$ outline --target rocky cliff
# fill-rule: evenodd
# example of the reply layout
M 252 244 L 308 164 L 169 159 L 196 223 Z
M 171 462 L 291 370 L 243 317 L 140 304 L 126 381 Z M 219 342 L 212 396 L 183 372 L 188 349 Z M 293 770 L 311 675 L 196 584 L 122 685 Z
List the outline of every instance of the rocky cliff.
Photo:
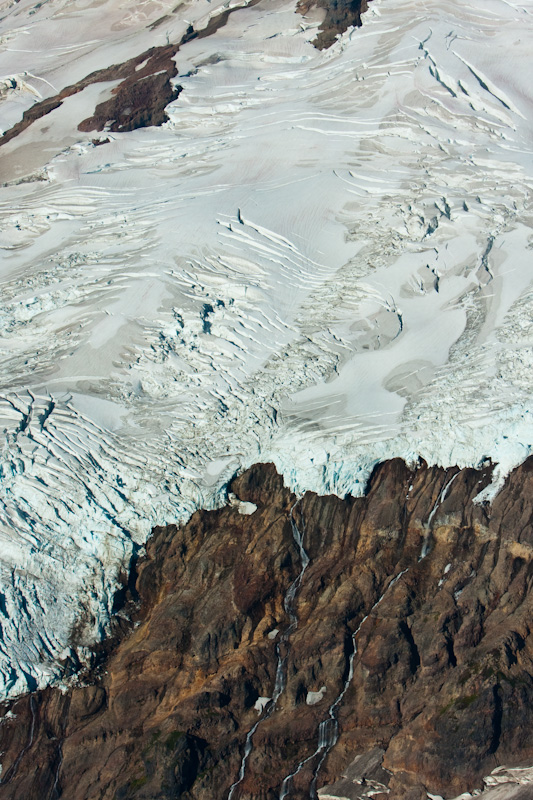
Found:
M 2 759 L 1 799 L 154 800 L 179 797 L 191 800 L 355 797 L 426 798 L 428 792 L 449 798 L 482 785 L 482 777 L 501 765 L 533 764 L 532 512 L 533 460 L 527 461 L 511 475 L 491 507 L 476 505 L 472 499 L 490 480 L 490 466 L 480 471 L 407 466 L 397 459 L 377 467 L 363 499 L 292 495 L 271 465 L 253 467 L 233 482 L 234 502 L 218 511 L 195 513 L 186 526 L 156 528 L 132 581 L 115 638 L 101 655 L 100 666 L 68 691 L 53 689 L 20 698 L 4 709 L 0 732 Z M 516 797 L 532 796 L 523 785 Z

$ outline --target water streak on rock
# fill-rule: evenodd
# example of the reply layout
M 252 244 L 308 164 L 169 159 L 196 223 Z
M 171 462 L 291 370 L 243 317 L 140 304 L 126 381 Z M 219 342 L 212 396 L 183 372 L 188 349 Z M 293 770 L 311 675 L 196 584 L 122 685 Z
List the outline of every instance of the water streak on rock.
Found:
M 299 500 L 297 500 L 290 509 L 290 521 L 294 540 L 298 548 L 301 567 L 298 576 L 291 584 L 288 589 L 283 602 L 284 609 L 291 622 L 280 638 L 276 645 L 276 653 L 277 661 L 274 690 L 271 700 L 266 706 L 262 717 L 251 729 L 247 735 L 238 777 L 231 787 L 228 796 L 228 800 L 232 800 L 237 789 L 244 779 L 247 761 L 253 749 L 252 739 L 261 722 L 269 718 L 276 708 L 277 702 L 286 687 L 286 674 L 285 670 L 289 649 L 284 646 L 288 644 L 291 635 L 298 626 L 298 618 L 295 608 L 295 599 L 302 582 L 303 576 L 309 563 L 309 558 L 304 546 L 305 529 L 302 522 L 302 530 L 300 531 L 294 518 L 294 512 Z

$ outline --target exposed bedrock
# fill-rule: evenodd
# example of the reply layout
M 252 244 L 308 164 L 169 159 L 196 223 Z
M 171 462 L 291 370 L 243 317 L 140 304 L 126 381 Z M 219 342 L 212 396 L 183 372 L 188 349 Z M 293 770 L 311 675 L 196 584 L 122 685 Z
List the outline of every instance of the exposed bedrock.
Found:
M 37 120 L 48 114 L 61 105 L 65 99 L 96 83 L 119 80 L 120 84 L 112 90 L 110 99 L 95 107 L 94 115 L 83 120 L 77 126 L 79 131 L 107 130 L 117 132 L 125 132 L 148 126 L 160 126 L 169 119 L 164 109 L 178 97 L 183 88 L 179 85 L 173 86 L 171 80 L 177 76 L 178 70 L 174 59 L 181 47 L 193 39 L 210 36 L 226 24 L 230 15 L 238 6 L 227 9 L 210 19 L 206 27 L 197 31 L 191 25 L 178 43 L 154 47 L 122 63 L 97 70 L 76 83 L 63 88 L 58 94 L 36 103 L 24 112 L 22 119 L 0 137 L 0 146 L 14 138 Z M 247 7 L 255 5 L 259 0 L 249 0 Z
M 173 85 L 172 81 L 178 74 L 175 58 L 182 47 L 192 40 L 211 36 L 224 26 L 232 12 L 242 7 L 237 4 L 212 17 L 204 28 L 197 30 L 191 25 L 178 43 L 153 47 L 124 62 L 96 70 L 74 84 L 66 86 L 56 94 L 37 102 L 23 113 L 22 119 L 0 135 L 0 146 L 10 141 L 21 133 L 33 123 L 55 110 L 67 99 L 93 84 L 117 80 L 122 81 L 112 91 L 109 99 L 97 105 L 93 115 L 79 122 L 77 129 L 84 132 L 108 130 L 114 132 L 126 132 L 149 126 L 160 126 L 169 120 L 165 108 L 178 97 L 182 90 L 181 85 Z M 368 9 L 367 0 L 300 0 L 297 7 L 302 15 L 315 5 L 326 10 L 326 16 L 313 43 L 319 49 L 325 49 L 332 45 L 338 34 L 343 33 L 349 26 L 361 26 L 361 14 Z M 150 25 L 153 30 L 165 21 L 165 16 Z M 247 0 L 245 7 L 254 7 L 260 0 Z
M 326 10 L 326 15 L 319 28 L 319 32 L 313 43 L 318 50 L 326 49 L 332 45 L 339 34 L 343 33 L 351 26 L 358 27 L 362 26 L 361 15 L 369 9 L 367 0 L 299 0 L 297 7 L 301 14 L 306 14 L 313 5 Z
M 533 459 L 514 471 L 490 508 L 471 501 L 490 480 L 490 470 L 406 466 L 398 459 L 376 467 L 364 498 L 321 497 L 309 492 L 297 501 L 271 465 L 253 467 L 232 483 L 236 497 L 258 507 L 234 504 L 217 511 L 195 513 L 186 526 L 156 528 L 135 579 L 139 599 L 128 631 L 118 636 L 111 654 L 83 684 L 63 693 L 54 688 L 13 701 L 0 726 L 2 761 L 1 799 L 148 800 L 183 797 L 187 800 L 251 799 L 307 798 L 315 796 L 360 797 L 371 791 L 394 798 L 426 798 L 426 791 L 449 798 L 481 786 L 482 778 L 500 765 L 533 764 L 533 652 L 531 591 L 533 542 Z
M 107 130 L 118 131 L 129 131 L 150 125 L 162 125 L 168 118 L 164 110 L 167 105 L 179 96 L 182 86 L 173 88 L 170 81 L 176 76 L 178 71 L 173 58 L 179 49 L 179 45 L 169 45 L 162 47 L 154 47 L 125 62 L 95 71 L 77 83 L 66 87 L 56 95 L 36 103 L 24 112 L 22 120 L 6 131 L 0 139 L 1 146 L 17 136 L 34 122 L 51 112 L 62 104 L 65 99 L 76 94 L 92 84 L 109 81 L 120 80 L 120 84 L 112 90 L 112 97 L 107 101 L 98 105 L 93 116 L 81 121 L 77 128 L 83 131 L 102 130 L 107 125 Z

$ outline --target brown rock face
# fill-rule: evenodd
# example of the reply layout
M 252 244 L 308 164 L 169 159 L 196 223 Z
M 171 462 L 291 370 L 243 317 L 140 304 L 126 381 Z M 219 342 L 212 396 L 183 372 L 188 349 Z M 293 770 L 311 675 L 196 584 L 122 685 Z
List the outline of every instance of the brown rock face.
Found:
M 64 100 L 93 84 L 117 80 L 122 81 L 112 92 L 112 97 L 96 107 L 93 115 L 81 121 L 77 127 L 82 132 L 109 130 L 115 132 L 125 132 L 148 126 L 159 126 L 169 120 L 165 108 L 179 96 L 183 87 L 178 85 L 173 87 L 170 81 L 179 74 L 174 59 L 181 47 L 194 39 L 208 37 L 227 24 L 228 16 L 242 6 L 234 6 L 211 18 L 205 28 L 197 31 L 191 25 L 178 43 L 154 47 L 122 63 L 97 70 L 76 83 L 63 88 L 58 94 L 36 103 L 24 112 L 22 119 L 0 136 L 0 146 L 12 140 L 32 124 L 61 106 Z M 306 13 L 314 4 L 326 10 L 326 17 L 313 44 L 319 49 L 324 49 L 332 45 L 338 35 L 352 25 L 361 26 L 361 13 L 367 10 L 367 0 L 299 0 L 297 7 L 300 13 Z M 155 29 L 166 20 L 166 16 L 155 21 L 150 27 Z M 255 6 L 260 0 L 248 0 L 246 7 Z M 92 144 L 102 144 L 106 142 L 95 140 Z
M 125 78 L 112 92 L 112 98 L 98 105 L 93 116 L 82 121 L 77 128 L 82 131 L 103 130 L 105 126 L 110 131 L 129 131 L 148 126 L 158 126 L 169 120 L 165 110 L 166 106 L 178 97 L 183 87 L 178 86 L 174 89 L 169 81 L 179 73 L 173 59 L 177 50 L 176 46 L 170 45 L 166 47 L 155 48 L 147 53 L 147 57 L 131 68 Z
M 181 87 L 172 88 L 169 80 L 177 75 L 177 69 L 173 57 L 179 49 L 179 45 L 169 45 L 151 49 L 121 64 L 115 65 L 93 72 L 77 83 L 66 87 L 57 95 L 36 103 L 24 113 L 22 119 L 0 137 L 0 145 L 4 144 L 17 136 L 33 123 L 60 106 L 65 99 L 80 92 L 88 86 L 95 83 L 117 80 L 122 81 L 113 92 L 113 98 L 97 107 L 94 116 L 81 122 L 78 128 L 83 131 L 102 130 L 108 121 L 110 130 L 130 130 L 148 125 L 160 125 L 168 119 L 163 109 L 180 94 Z
M 60 106 L 65 99 L 96 83 L 118 80 L 122 81 L 112 92 L 112 98 L 96 107 L 94 115 L 80 122 L 77 129 L 81 131 L 106 130 L 125 132 L 148 126 L 160 126 L 169 119 L 165 111 L 166 106 L 178 97 L 182 90 L 181 86 L 172 87 L 171 81 L 178 73 L 174 58 L 184 44 L 196 38 L 204 38 L 214 33 L 226 24 L 230 15 L 237 7 L 232 7 L 213 17 L 206 27 L 197 32 L 191 25 L 179 43 L 152 48 L 124 62 L 95 71 L 76 83 L 65 87 L 56 95 L 36 103 L 24 112 L 22 120 L 0 136 L 0 146 L 13 139 L 33 123 Z M 254 6 L 260 0 L 249 0 L 247 6 Z
M 326 49 L 332 45 L 338 35 L 344 33 L 350 26 L 361 27 L 362 23 L 361 16 L 368 8 L 367 0 L 299 0 L 297 7 L 301 14 L 305 14 L 313 5 L 326 10 L 326 16 L 319 29 L 319 33 L 313 43 L 318 50 Z
M 376 468 L 364 499 L 320 497 L 309 492 L 297 501 L 271 466 L 255 466 L 233 482 L 232 492 L 258 507 L 249 517 L 230 507 L 212 512 L 197 512 L 185 526 L 155 529 L 135 585 L 140 599 L 136 619 L 92 678 L 65 693 L 51 689 L 15 700 L 0 726 L 0 747 L 3 767 L 0 799 L 137 800 L 189 800 L 309 798 L 327 784 L 327 796 L 354 797 L 426 798 L 426 790 L 449 798 L 480 785 L 482 777 L 501 764 L 533 763 L 533 656 L 531 583 L 533 576 L 533 460 L 513 472 L 491 508 L 474 505 L 472 499 L 490 479 L 490 471 L 408 467 L 396 460 Z

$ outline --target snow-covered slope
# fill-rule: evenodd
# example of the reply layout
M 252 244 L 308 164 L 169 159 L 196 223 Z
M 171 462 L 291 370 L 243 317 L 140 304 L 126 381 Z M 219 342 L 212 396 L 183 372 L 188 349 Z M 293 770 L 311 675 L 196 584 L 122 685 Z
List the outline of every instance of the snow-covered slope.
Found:
M 319 52 L 311 44 L 324 12 L 313 10 L 303 18 L 288 0 L 263 0 L 231 13 L 217 32 L 182 45 L 176 57 L 182 94 L 167 109 L 170 119 L 164 126 L 123 133 L 79 133 L 77 127 L 119 82 L 92 83 L 0 147 L 1 351 L 0 575 L 0 694 L 14 694 L 59 675 L 57 659 L 66 657 L 74 626 L 77 642 L 88 644 L 105 629 L 118 572 L 155 524 L 186 518 L 195 507 L 221 503 L 224 483 L 238 468 L 272 458 L 294 486 L 322 491 L 359 492 L 375 461 L 394 456 L 465 465 L 491 458 L 500 463 L 500 477 L 532 451 L 533 289 L 532 255 L 533 101 L 529 69 L 533 30 L 533 4 L 504 0 L 373 0 L 362 29 L 347 31 L 331 49 Z M 1 8 L 0 101 L 2 127 L 7 131 L 38 98 L 52 96 L 97 69 L 120 63 L 156 46 L 179 41 L 191 23 L 197 31 L 231 4 L 205 0 L 179 4 L 77 0 L 21 1 Z

